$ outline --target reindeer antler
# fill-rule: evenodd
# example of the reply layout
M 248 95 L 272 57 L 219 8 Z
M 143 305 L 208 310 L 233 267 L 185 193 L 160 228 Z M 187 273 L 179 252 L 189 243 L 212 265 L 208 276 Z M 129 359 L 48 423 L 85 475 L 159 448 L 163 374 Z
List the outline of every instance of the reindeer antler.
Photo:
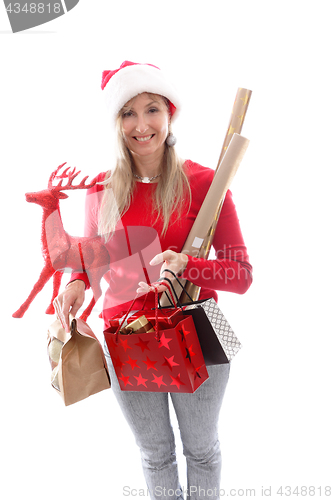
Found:
M 85 176 L 80 183 L 76 186 L 72 184 L 74 180 L 82 171 L 77 171 L 75 166 L 71 172 L 69 166 L 59 175 L 57 175 L 59 171 L 66 163 L 66 161 L 56 169 L 51 175 L 49 179 L 48 186 L 49 189 L 55 191 L 59 191 L 79 189 L 88 189 L 94 186 L 97 181 L 93 181 L 89 184 L 85 184 L 85 183 L 89 176 Z M 56 177 L 61 179 L 57 185 L 53 187 L 53 182 Z M 66 184 L 64 186 L 62 185 L 63 179 L 68 179 Z

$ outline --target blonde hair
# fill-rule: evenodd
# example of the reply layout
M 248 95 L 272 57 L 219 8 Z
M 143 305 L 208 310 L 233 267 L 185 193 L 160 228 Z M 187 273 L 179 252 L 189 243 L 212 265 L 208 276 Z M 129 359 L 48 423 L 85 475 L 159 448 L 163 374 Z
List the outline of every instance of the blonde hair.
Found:
M 112 235 L 118 222 L 130 207 L 136 182 L 133 175 L 134 163 L 131 153 L 124 141 L 122 129 L 122 116 L 127 103 L 118 114 L 116 125 L 117 140 L 116 145 L 116 157 L 115 168 L 107 172 L 104 182 L 99 183 L 104 185 L 104 192 L 100 209 L 98 228 L 98 233 L 105 236 L 106 242 Z M 181 218 L 185 205 L 189 211 L 191 199 L 191 194 L 189 182 L 183 167 L 184 162 L 177 154 L 173 146 L 168 146 L 166 142 L 162 160 L 161 171 L 154 198 L 154 207 L 156 216 L 154 224 L 162 217 L 163 223 L 162 235 L 166 234 L 172 214 L 178 214 L 175 221 Z M 168 109 L 170 110 L 169 101 L 161 95 Z M 154 93 L 148 95 L 157 97 Z

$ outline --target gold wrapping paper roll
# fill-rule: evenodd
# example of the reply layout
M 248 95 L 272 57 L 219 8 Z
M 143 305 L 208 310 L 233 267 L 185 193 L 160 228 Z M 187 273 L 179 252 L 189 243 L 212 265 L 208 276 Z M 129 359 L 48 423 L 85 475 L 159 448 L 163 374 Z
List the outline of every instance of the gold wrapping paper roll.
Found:
M 249 102 L 252 94 L 251 90 L 242 88 L 238 88 L 231 115 L 225 139 L 222 148 L 217 167 L 215 171 L 215 176 L 220 166 L 223 158 L 223 157 L 228 147 L 234 133 L 239 134 L 241 133 L 244 120 L 248 107 Z M 214 236 L 218 220 L 220 215 L 224 200 L 224 198 L 222 198 L 218 208 L 216 211 L 213 222 L 206 235 L 205 241 L 203 243 L 198 256 L 202 258 L 207 258 L 209 253 Z
M 224 155 L 227 149 L 231 139 L 234 133 L 239 134 L 241 133 L 244 120 L 248 107 L 249 102 L 252 94 L 251 90 L 243 88 L 238 88 L 231 115 L 225 139 L 222 148 L 215 174 L 218 170 L 221 164 Z M 213 222 L 207 233 L 199 252 L 198 257 L 203 258 L 208 258 L 215 232 L 218 220 L 223 206 L 224 198 L 220 202 L 218 209 L 216 211 Z M 187 280 L 184 284 L 187 294 L 191 296 L 193 300 L 198 300 L 201 288 Z M 180 298 L 180 302 L 184 303 L 188 301 L 188 296 L 183 292 Z
M 220 167 L 216 173 L 209 189 L 198 214 L 184 245 L 182 252 L 195 257 L 199 256 L 199 251 L 214 220 L 216 211 L 222 202 L 229 187 L 236 173 L 248 146 L 249 140 L 237 134 L 234 134 L 224 155 Z
M 216 169 L 215 176 L 221 166 L 223 157 L 227 150 L 234 133 L 240 135 L 244 120 L 248 107 L 249 102 L 252 94 L 251 90 L 243 88 L 238 88 L 226 134 Z M 224 196 L 223 196 L 213 218 L 212 224 L 207 231 L 204 241 L 197 256 L 204 258 L 208 257 L 208 255 L 212 242 L 217 224 L 224 200 Z M 227 191 L 226 189 L 224 195 Z
M 216 171 L 217 172 L 220 164 L 229 144 L 233 134 L 241 134 L 241 132 L 244 120 L 248 107 L 249 102 L 252 94 L 252 90 L 242 88 L 238 88 L 231 115 L 225 139 L 223 144 Z
M 217 213 L 224 199 L 226 193 L 236 173 L 249 144 L 249 140 L 237 134 L 233 134 L 228 146 L 201 207 L 194 223 L 183 247 L 182 252 L 193 257 L 199 257 L 201 248 L 205 241 L 206 237 L 213 225 Z M 182 291 L 177 282 L 173 285 L 179 298 Z M 164 293 L 160 301 L 162 306 L 169 303 Z M 181 299 L 182 304 L 189 301 L 185 294 Z M 184 287 L 187 280 L 181 280 Z M 198 294 L 196 291 L 196 296 L 192 297 L 195 301 Z
M 144 315 L 143 315 L 138 318 L 127 325 L 120 330 L 120 333 L 125 334 L 137 334 L 142 333 L 151 332 L 155 331 L 152 324 L 150 323 Z

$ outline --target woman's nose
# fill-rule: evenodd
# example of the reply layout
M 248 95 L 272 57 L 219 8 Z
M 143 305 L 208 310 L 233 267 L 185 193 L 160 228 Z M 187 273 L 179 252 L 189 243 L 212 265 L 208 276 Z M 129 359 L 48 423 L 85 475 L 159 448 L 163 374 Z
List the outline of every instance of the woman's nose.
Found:
M 136 129 L 140 134 L 144 134 L 148 129 L 149 127 L 146 122 L 144 116 L 139 116 L 138 119 L 136 127 Z

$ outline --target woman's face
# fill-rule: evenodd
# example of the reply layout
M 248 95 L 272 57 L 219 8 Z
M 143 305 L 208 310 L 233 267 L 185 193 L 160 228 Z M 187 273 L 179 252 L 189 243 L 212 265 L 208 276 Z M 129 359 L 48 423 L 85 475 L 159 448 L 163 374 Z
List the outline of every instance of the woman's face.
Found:
M 168 128 L 170 121 L 170 117 L 168 108 L 163 98 L 158 95 L 143 93 L 130 100 L 124 107 L 122 113 L 122 128 L 124 140 L 126 145 L 134 156 L 150 156 L 155 155 L 157 158 L 164 153 L 165 141 L 168 135 Z

